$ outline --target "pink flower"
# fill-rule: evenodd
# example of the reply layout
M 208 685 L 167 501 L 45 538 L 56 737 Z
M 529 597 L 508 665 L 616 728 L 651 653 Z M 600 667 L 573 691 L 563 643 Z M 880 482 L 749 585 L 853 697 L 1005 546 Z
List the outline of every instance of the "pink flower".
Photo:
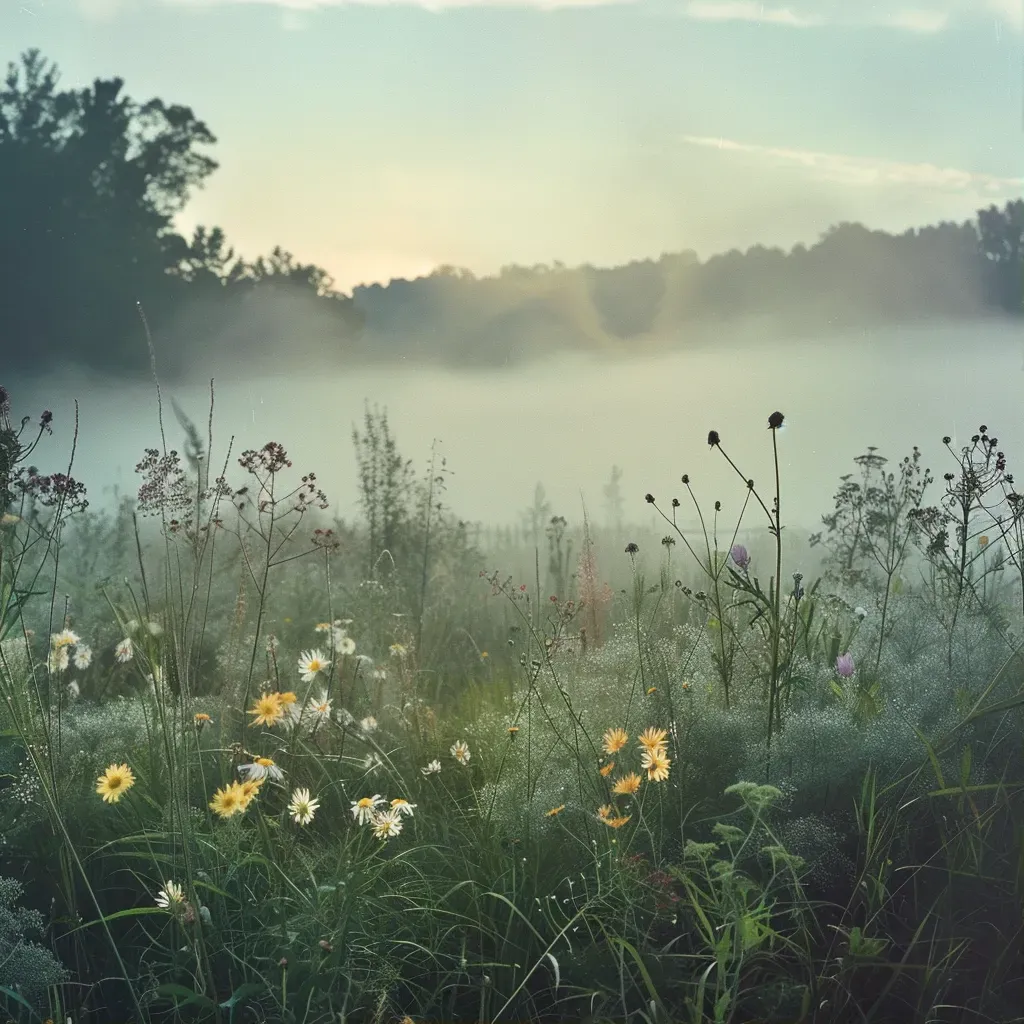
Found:
M 744 545 L 738 544 L 731 549 L 731 556 L 733 560 L 740 569 L 745 571 L 749 565 L 751 559 Z
M 836 664 L 836 671 L 839 676 L 843 678 L 849 678 L 853 676 L 855 669 L 853 659 L 851 653 L 846 653 L 837 657 Z

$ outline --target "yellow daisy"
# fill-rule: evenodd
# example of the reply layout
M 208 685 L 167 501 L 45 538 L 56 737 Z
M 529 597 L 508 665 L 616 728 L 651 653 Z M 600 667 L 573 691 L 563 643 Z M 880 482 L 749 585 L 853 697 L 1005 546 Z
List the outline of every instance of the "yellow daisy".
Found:
M 663 729 L 657 729 L 651 726 L 638 737 L 638 743 L 648 751 L 652 752 L 661 749 L 665 747 L 667 740 L 667 731 Z
M 618 829 L 625 825 L 631 819 L 631 815 L 624 816 L 603 818 L 604 823 L 610 827 Z
M 617 780 L 612 789 L 613 794 L 620 795 L 631 795 L 636 793 L 639 789 L 642 781 L 640 776 L 637 773 L 633 772 Z
M 566 805 L 562 804 L 549 810 L 545 812 L 546 816 L 551 817 L 556 816 L 564 810 Z
M 641 758 L 642 766 L 647 772 L 649 780 L 659 782 L 668 779 L 670 762 L 665 750 L 661 747 L 644 751 Z
M 284 707 L 280 693 L 272 692 L 258 697 L 248 714 L 254 716 L 254 720 L 250 725 L 254 727 L 261 725 L 273 726 L 284 715 Z
M 613 761 L 599 768 L 599 772 L 602 777 L 607 777 L 613 771 L 615 766 L 615 762 Z
M 110 765 L 103 774 L 97 780 L 96 791 L 106 803 L 116 803 L 126 791 L 134 785 L 135 781 L 134 775 L 127 764 Z
M 603 740 L 603 748 L 607 754 L 613 754 L 624 747 L 628 740 L 628 735 L 623 728 L 610 728 L 604 733 Z
M 248 801 L 243 795 L 242 784 L 235 782 L 216 790 L 209 807 L 222 818 L 227 818 L 245 810 L 248 805 Z

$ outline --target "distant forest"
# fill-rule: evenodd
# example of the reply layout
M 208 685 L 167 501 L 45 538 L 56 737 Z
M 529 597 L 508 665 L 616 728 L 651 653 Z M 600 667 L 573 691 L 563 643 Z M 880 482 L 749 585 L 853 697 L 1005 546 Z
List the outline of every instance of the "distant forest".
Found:
M 190 108 L 154 99 L 139 104 L 123 93 L 123 79 L 96 79 L 89 88 L 61 90 L 57 68 L 32 49 L 9 66 L 0 100 L 0 355 L 6 373 L 38 373 L 73 363 L 122 377 L 148 373 L 150 363 L 138 305 L 155 338 L 162 373 L 170 378 L 187 372 L 202 353 L 283 367 L 299 358 L 319 368 L 400 357 L 453 365 L 498 365 L 558 349 L 626 352 L 652 338 L 702 336 L 743 320 L 764 319 L 783 335 L 944 319 L 1010 318 L 1024 316 L 1024 199 L 978 211 L 976 221 L 942 223 L 894 235 L 849 222 L 832 227 L 812 246 L 734 250 L 703 261 L 689 251 L 614 267 L 509 266 L 493 277 L 476 278 L 469 270 L 445 266 L 422 278 L 356 288 L 351 297 L 338 293 L 328 272 L 278 248 L 250 263 L 236 257 L 222 229 L 199 227 L 189 240 L 173 230 L 173 219 L 219 165 L 207 154 L 217 138 Z

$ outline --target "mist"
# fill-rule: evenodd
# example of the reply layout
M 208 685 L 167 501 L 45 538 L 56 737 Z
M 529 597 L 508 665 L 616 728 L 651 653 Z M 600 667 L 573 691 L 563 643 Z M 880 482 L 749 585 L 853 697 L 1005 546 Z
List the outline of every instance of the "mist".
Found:
M 1011 454 L 1024 442 L 1019 406 L 1023 345 L 1013 324 L 979 323 L 863 331 L 786 342 L 727 332 L 714 344 L 616 359 L 562 353 L 508 369 L 460 372 L 401 360 L 323 373 L 282 351 L 275 367 L 266 363 L 251 375 L 224 367 L 214 378 L 213 467 L 219 471 L 231 442 L 230 480 L 240 452 L 275 439 L 287 448 L 298 475 L 314 470 L 331 503 L 331 513 L 351 521 L 358 513 L 352 428 L 361 424 L 365 402 L 386 409 L 399 452 L 422 472 L 435 439 L 452 472 L 446 500 L 460 518 L 492 525 L 517 524 L 541 482 L 556 513 L 580 521 L 583 501 L 595 522 L 606 523 L 602 489 L 619 465 L 626 522 L 657 524 L 658 516 L 643 502 L 646 491 L 661 499 L 684 495 L 679 478 L 685 471 L 701 501 L 721 500 L 726 523 L 734 521 L 746 494 L 743 485 L 726 461 L 705 444 L 709 428 L 719 430 L 725 452 L 768 494 L 774 470 L 766 418 L 777 408 L 787 417 L 779 436 L 783 520 L 797 530 L 815 529 L 853 458 L 872 445 L 893 462 L 917 447 L 938 479 L 948 459 L 940 440 L 948 433 L 957 447 L 985 422 Z M 118 380 L 67 368 L 40 378 L 9 381 L 15 415 L 36 415 L 46 407 L 54 412 L 55 428 L 33 457 L 46 473 L 66 468 L 77 400 L 80 430 L 72 474 L 87 485 L 92 507 L 112 507 L 117 492 L 134 495 L 140 479 L 133 469 L 147 448 L 161 446 L 156 386 L 151 382 Z M 163 420 L 168 447 L 182 450 L 185 436 L 171 408 L 172 398 L 206 437 L 211 381 L 197 375 L 184 383 L 163 384 Z M 744 526 L 761 525 L 751 513 Z M 694 516 L 684 501 L 683 518 Z

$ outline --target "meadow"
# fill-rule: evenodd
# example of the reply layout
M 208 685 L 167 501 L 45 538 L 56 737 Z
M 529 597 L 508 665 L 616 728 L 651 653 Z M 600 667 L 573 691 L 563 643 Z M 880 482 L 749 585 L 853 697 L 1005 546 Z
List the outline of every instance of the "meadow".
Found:
M 138 491 L 97 513 L 74 475 L 74 425 L 14 414 L 17 398 L 0 392 L 0 999 L 11 1022 L 645 1021 L 649 1024 L 1000 1022 L 1024 1021 L 1024 710 L 1024 510 L 997 438 L 985 425 L 963 445 L 944 438 L 947 465 L 927 471 L 916 449 L 887 458 L 873 448 L 841 467 L 833 506 L 810 537 L 787 530 L 787 481 L 779 466 L 785 415 L 768 409 L 759 429 L 772 475 L 754 481 L 733 459 L 727 422 L 692 439 L 693 465 L 724 459 L 736 476 L 732 493 L 706 496 L 695 478 L 669 466 L 676 493 L 635 495 L 635 510 L 659 516 L 659 531 L 596 525 L 585 508 L 569 519 L 539 505 L 531 527 L 485 530 L 461 522 L 446 501 L 447 464 L 438 456 L 419 470 L 401 456 L 384 414 L 369 412 L 354 437 L 362 502 L 357 522 L 336 518 L 312 468 L 291 464 L 285 438 L 242 453 L 214 443 L 213 403 L 205 431 L 185 420 L 182 444 L 166 428 L 139 454 Z M 68 471 L 45 475 L 31 463 L 38 441 L 55 429 L 68 439 Z

